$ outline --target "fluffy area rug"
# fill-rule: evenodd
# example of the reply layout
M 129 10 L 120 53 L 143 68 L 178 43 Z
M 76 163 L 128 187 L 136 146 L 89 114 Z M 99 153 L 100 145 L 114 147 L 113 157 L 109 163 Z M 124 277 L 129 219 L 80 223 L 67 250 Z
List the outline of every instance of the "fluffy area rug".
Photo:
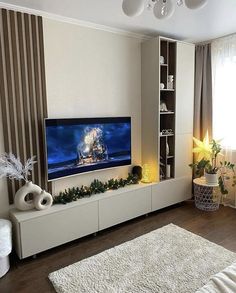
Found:
M 236 260 L 236 254 L 199 236 L 185 230 L 175 225 L 171 224 L 154 231 L 118 246 L 54 272 L 48 275 L 55 289 L 59 293 L 132 293 L 152 293 L 156 292 L 167 293 L 190 293 L 194 292 L 208 282 L 211 276 L 221 271 Z

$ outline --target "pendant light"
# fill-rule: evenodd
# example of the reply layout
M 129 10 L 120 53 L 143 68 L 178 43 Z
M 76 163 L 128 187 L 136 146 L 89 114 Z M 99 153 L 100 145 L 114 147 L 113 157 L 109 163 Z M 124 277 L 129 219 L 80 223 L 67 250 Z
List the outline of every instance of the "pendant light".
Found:
M 190 9 L 199 9 L 205 6 L 206 5 L 208 0 L 123 0 L 122 7 L 123 11 L 126 15 L 130 17 L 139 16 L 144 10 L 146 8 L 149 10 L 153 10 L 154 15 L 156 18 L 161 20 L 170 18 L 173 14 L 175 10 L 175 7 L 180 7 L 184 5 L 184 3 L 186 7 Z
M 160 0 L 155 3 L 153 10 L 153 12 L 156 18 L 161 19 L 166 19 L 170 18 L 173 14 L 175 9 L 174 5 L 173 0 Z
M 122 7 L 123 11 L 126 15 L 131 17 L 140 15 L 144 10 L 145 6 L 145 0 L 123 0 L 123 2 Z
M 201 8 L 205 6 L 207 2 L 207 0 L 185 0 L 185 4 L 187 8 L 192 9 L 197 9 Z

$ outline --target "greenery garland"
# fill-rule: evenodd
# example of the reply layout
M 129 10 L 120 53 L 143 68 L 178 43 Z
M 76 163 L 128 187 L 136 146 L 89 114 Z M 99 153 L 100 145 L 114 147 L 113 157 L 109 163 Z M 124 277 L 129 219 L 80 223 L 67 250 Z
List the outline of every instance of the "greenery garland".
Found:
M 104 193 L 109 190 L 115 190 L 124 187 L 128 185 L 137 184 L 139 183 L 139 179 L 137 175 L 128 174 L 128 177 L 125 179 L 115 179 L 113 178 L 104 183 L 96 179 L 88 186 L 75 187 L 66 189 L 64 192 L 60 192 L 59 195 L 53 197 L 53 204 L 66 204 L 77 200 L 85 197 L 89 197 L 92 195 L 97 194 Z

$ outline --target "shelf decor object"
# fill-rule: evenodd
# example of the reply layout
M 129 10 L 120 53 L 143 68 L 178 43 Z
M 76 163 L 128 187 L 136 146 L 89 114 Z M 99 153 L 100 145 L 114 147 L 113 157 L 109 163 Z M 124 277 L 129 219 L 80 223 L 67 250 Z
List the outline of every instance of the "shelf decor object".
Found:
M 160 56 L 160 65 L 165 65 L 164 62 L 165 64 L 165 60 L 164 56 Z
M 30 181 L 29 181 L 19 189 L 18 190 L 15 195 L 14 200 L 15 207 L 19 210 L 29 210 L 34 209 L 35 205 L 34 201 L 35 199 L 36 196 L 41 193 L 42 190 L 38 185 L 34 184 Z M 34 199 L 34 200 L 30 199 L 27 199 L 29 194 L 32 194 Z
M 207 0 L 147 0 L 123 0 L 122 7 L 123 13 L 130 17 L 138 16 L 142 14 L 145 9 L 145 8 L 149 10 L 153 10 L 153 13 L 156 18 L 161 20 L 170 18 L 174 13 L 175 11 L 175 4 L 176 2 L 177 6 L 182 6 L 185 4 L 186 7 L 190 9 L 199 9 L 203 7 L 207 4 Z
M 151 175 L 150 166 L 148 164 L 144 164 L 142 170 L 142 182 L 145 183 L 149 183 L 153 182 L 151 180 Z
M 174 89 L 174 76 L 173 75 L 169 75 L 168 78 L 168 85 L 167 83 L 168 87 L 167 85 L 168 89 Z
M 110 179 L 106 182 L 99 181 L 98 179 L 94 179 L 90 185 L 86 186 L 82 185 L 81 187 L 72 187 L 60 192 L 59 194 L 53 197 L 53 204 L 66 204 L 75 201 L 98 194 L 107 192 L 112 190 L 116 190 L 122 188 L 126 186 L 139 184 L 140 178 L 142 171 L 138 170 L 139 175 L 129 173 L 127 177 L 128 178 L 123 179 L 123 178 L 118 179 L 112 178 Z M 138 167 L 140 168 L 142 167 L 136 166 L 136 171 Z

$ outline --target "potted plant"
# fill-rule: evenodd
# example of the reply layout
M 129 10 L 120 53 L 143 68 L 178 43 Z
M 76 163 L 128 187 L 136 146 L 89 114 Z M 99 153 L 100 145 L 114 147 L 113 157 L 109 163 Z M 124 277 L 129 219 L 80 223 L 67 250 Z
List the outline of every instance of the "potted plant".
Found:
M 222 161 L 218 158 L 223 156 L 221 153 L 222 148 L 219 142 L 213 139 L 209 143 L 209 138 L 207 134 L 203 141 L 193 138 L 194 142 L 197 146 L 192 151 L 198 155 L 197 161 L 189 165 L 190 167 L 194 169 L 196 176 L 201 177 L 199 176 L 204 176 L 207 184 L 213 185 L 218 183 L 220 188 L 221 193 L 224 195 L 229 194 L 226 186 L 226 181 L 230 179 L 229 172 L 233 173 L 233 181 L 232 186 L 236 185 L 235 165 L 230 162 L 226 161 Z

